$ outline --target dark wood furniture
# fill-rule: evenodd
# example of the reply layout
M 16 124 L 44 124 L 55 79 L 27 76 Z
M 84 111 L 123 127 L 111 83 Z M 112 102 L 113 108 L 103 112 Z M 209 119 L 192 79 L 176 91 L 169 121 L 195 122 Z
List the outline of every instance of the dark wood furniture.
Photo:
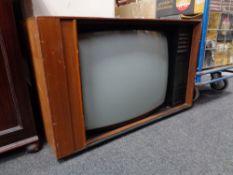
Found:
M 199 21 L 182 21 L 162 20 L 146 19 L 148 20 L 136 19 L 116 19 L 65 17 L 34 17 L 27 20 L 27 27 L 36 79 L 41 105 L 44 124 L 48 142 L 53 148 L 58 159 L 59 159 L 113 137 L 125 132 L 131 130 L 188 108 L 192 106 L 192 102 L 196 62 L 198 52 L 201 27 Z M 188 55 L 189 62 L 187 85 L 184 94 L 184 102 L 149 116 L 134 121 L 102 133 L 98 135 L 88 136 L 85 127 L 83 110 L 82 93 L 81 85 L 78 43 L 78 35 L 81 30 L 101 30 L 105 27 L 113 29 L 117 26 L 126 26 L 133 25 L 142 27 L 148 23 L 152 24 L 155 28 L 161 25 L 166 28 L 172 30 L 182 23 L 186 26 L 192 29 L 190 38 L 192 39 L 190 55 Z M 85 24 L 91 23 L 92 27 L 83 28 L 79 25 L 81 20 Z
M 0 95 L 1 93 L 0 102 L 0 153 L 2 153 L 22 146 L 29 145 L 29 149 L 33 148 L 38 150 L 38 137 L 36 133 L 35 124 L 33 119 L 33 115 L 30 100 L 29 93 L 26 81 L 26 78 L 23 66 L 24 66 L 24 61 L 22 56 L 18 39 L 16 25 L 11 0 L 0 0 Z

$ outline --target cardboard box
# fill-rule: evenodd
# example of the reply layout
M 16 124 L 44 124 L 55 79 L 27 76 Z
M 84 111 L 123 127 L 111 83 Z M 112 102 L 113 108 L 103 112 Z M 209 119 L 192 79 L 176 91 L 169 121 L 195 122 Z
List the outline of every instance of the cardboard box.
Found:
M 211 0 L 209 6 L 210 11 L 215 11 L 219 12 L 224 11 L 233 11 L 233 5 L 232 0 Z
M 233 24 L 233 15 L 231 14 L 222 13 L 215 11 L 211 11 L 209 14 L 209 19 L 206 42 L 206 51 L 205 55 L 204 64 L 206 67 L 210 67 L 225 66 L 231 64 L 233 64 L 233 34 L 232 30 Z M 213 59 L 213 62 L 208 61 Z M 216 43 L 211 45 L 209 43 Z M 210 64 L 207 63 L 212 63 Z
M 231 64 L 232 51 L 233 47 L 232 43 L 230 42 L 226 43 L 218 43 L 217 46 L 214 59 L 214 66 L 224 66 L 230 64 Z
M 233 23 L 233 15 L 231 14 L 222 14 L 220 23 L 219 28 L 218 36 L 217 37 L 217 41 L 221 42 L 225 41 L 230 42 L 233 40 L 233 35 L 232 31 Z
M 231 47 L 229 49 L 229 53 L 228 51 L 229 57 L 229 64 L 233 64 L 233 43 L 231 43 Z
M 221 42 L 211 41 L 207 41 L 206 46 L 205 57 L 203 61 L 203 67 L 206 68 L 222 66 L 225 66 L 233 63 L 233 46 L 232 42 Z
M 126 3 L 122 5 L 118 5 L 116 4 L 115 12 L 115 16 L 117 17 L 134 18 L 156 18 L 156 14 L 155 10 L 156 4 L 156 0 L 127 0 Z
M 210 30 L 207 30 L 207 40 L 210 41 L 212 40 L 215 41 L 217 40 L 218 32 L 217 30 L 219 27 L 221 19 L 221 13 L 217 12 L 210 12 L 209 14 L 209 18 L 208 29 Z
M 191 15 L 196 14 L 203 13 L 205 0 L 157 0 L 156 7 L 156 13 L 158 18 L 161 17 L 171 16 L 183 14 L 186 15 Z

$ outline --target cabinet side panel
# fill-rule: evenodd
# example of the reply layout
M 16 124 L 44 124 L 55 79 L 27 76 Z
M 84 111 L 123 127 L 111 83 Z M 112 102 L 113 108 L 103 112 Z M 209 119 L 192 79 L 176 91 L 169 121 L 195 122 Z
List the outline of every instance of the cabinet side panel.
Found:
M 74 139 L 72 125 L 72 118 L 70 108 L 68 89 L 68 84 L 66 72 L 66 66 L 64 58 L 62 38 L 61 28 L 60 24 L 60 20 L 56 18 L 48 18 L 46 19 L 38 19 L 38 28 L 40 35 L 41 46 L 43 57 L 46 81 L 48 90 L 48 96 L 50 104 L 51 113 L 53 121 L 52 126 L 53 124 L 55 139 L 56 139 L 57 157 L 61 158 L 68 155 L 74 153 L 75 149 Z
M 50 108 L 46 82 L 45 77 L 43 61 L 43 59 L 41 51 L 39 35 L 35 18 L 31 18 L 26 21 L 26 25 L 28 38 L 30 45 L 30 46 L 33 68 L 37 86 L 37 90 L 39 94 L 40 106 L 42 112 L 43 122 L 45 129 L 47 140 L 51 146 L 55 149 L 55 141 L 52 123 L 53 123 Z
M 49 99 L 49 103 L 52 122 L 51 124 L 53 128 L 54 132 L 55 143 L 56 151 L 57 158 L 61 158 L 68 155 L 72 154 L 75 150 L 74 135 L 73 136 L 72 118 L 70 108 L 68 89 L 68 84 L 66 72 L 66 66 L 64 58 L 62 38 L 61 28 L 60 24 L 60 20 L 56 18 L 46 18 L 42 19 L 37 19 L 38 29 L 40 37 L 40 42 L 43 60 L 45 79 L 47 86 L 47 98 Z
M 78 151 L 79 150 L 84 148 L 86 144 L 86 139 L 84 121 L 83 111 L 82 94 L 81 86 L 80 69 L 78 53 L 78 44 L 77 25 L 76 20 L 62 20 L 61 23 L 62 34 L 63 40 L 64 54 L 66 66 L 69 94 L 70 103 L 72 119 L 73 133 L 74 135 L 75 147 Z
M 193 99 L 193 94 L 195 83 L 196 68 L 198 55 L 199 51 L 199 47 L 201 32 L 201 23 L 199 23 L 194 26 L 194 27 L 192 39 L 192 43 L 191 50 L 189 66 L 188 77 L 187 85 L 186 96 L 186 104 L 191 105 L 192 105 Z

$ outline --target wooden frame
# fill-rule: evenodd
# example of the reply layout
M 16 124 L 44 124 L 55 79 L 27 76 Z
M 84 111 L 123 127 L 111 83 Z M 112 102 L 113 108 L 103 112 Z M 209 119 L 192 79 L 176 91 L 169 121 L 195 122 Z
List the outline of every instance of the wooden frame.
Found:
M 32 60 L 34 67 L 38 90 L 47 139 L 49 143 L 55 151 L 57 158 L 59 159 L 86 148 L 101 141 L 111 138 L 116 135 L 138 127 L 156 120 L 157 119 L 173 114 L 187 108 L 191 107 L 193 93 L 196 63 L 198 52 L 201 28 L 198 20 L 183 21 L 165 20 L 159 20 L 149 19 L 145 20 L 139 19 L 117 19 L 65 17 L 32 17 L 26 21 L 29 40 L 31 46 Z M 86 135 L 82 102 L 82 93 L 80 75 L 80 69 L 78 53 L 78 22 L 85 19 L 90 20 L 104 21 L 121 23 L 134 22 L 143 22 L 154 23 L 157 25 L 169 26 L 171 24 L 175 25 L 184 24 L 188 24 L 193 26 L 193 35 L 189 66 L 189 73 L 185 101 L 185 103 L 171 108 L 167 110 L 115 129 L 93 138 L 87 140 Z

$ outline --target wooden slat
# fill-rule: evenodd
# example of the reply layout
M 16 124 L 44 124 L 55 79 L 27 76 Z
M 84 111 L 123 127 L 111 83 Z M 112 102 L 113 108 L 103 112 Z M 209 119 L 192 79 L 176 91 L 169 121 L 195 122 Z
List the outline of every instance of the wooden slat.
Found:
M 189 108 L 190 106 L 186 104 L 183 104 L 178 106 L 159 113 L 152 115 L 140 120 L 126 125 L 116 129 L 112 130 L 101 135 L 90 139 L 86 142 L 90 145 L 100 141 L 103 140 L 110 138 L 119 134 L 127 130 L 133 129 L 144 125 L 145 124 L 152 122 L 159 119 L 170 115 L 185 109 Z
M 45 129 L 47 140 L 51 146 L 55 149 L 55 144 L 56 140 L 54 137 L 54 132 L 52 124 L 53 123 L 51 115 L 50 106 L 47 89 L 47 86 L 45 78 L 45 74 L 44 70 L 43 59 L 41 51 L 40 40 L 36 21 L 34 18 L 30 18 L 30 19 L 26 21 L 26 23 L 28 38 L 30 45 L 31 52 L 34 71 L 37 86 L 37 90 L 39 94 L 40 104 L 43 119 L 43 123 L 45 127 Z
M 77 25 L 76 20 L 63 20 L 65 21 L 61 21 L 61 27 L 63 39 L 63 43 L 65 59 L 67 75 L 68 82 L 69 96 L 71 110 L 72 118 L 73 132 L 75 144 L 75 149 L 79 150 L 84 148 L 86 144 L 86 139 L 84 121 L 83 111 L 82 96 L 81 84 L 80 69 L 78 53 L 78 44 Z
M 56 141 L 57 157 L 59 158 L 71 154 L 75 149 L 75 144 L 73 139 L 72 120 L 71 115 L 69 97 L 68 90 L 68 82 L 66 74 L 66 70 L 65 59 L 63 51 L 62 36 L 60 23 L 60 19 L 43 18 L 45 19 L 38 19 L 38 27 L 40 35 L 42 55 L 43 55 L 44 70 L 46 79 L 48 96 L 49 100 L 51 113 L 52 123 L 54 130 L 54 134 Z
M 197 61 L 199 50 L 199 46 L 201 34 L 201 23 L 195 25 L 193 32 L 192 39 L 192 43 L 190 57 L 189 67 L 188 76 L 186 95 L 186 100 L 185 100 L 188 105 L 192 105 L 193 101 L 193 97 L 195 82 L 196 71 Z
M 96 22 L 100 21 L 109 22 L 109 21 L 114 22 L 123 22 L 121 23 L 128 22 L 137 22 L 137 23 L 141 22 L 145 22 L 150 23 L 150 22 L 157 23 L 162 24 L 160 25 L 171 24 L 179 24 L 177 25 L 184 24 L 197 24 L 202 20 L 198 19 L 184 19 L 180 20 L 174 19 L 164 19 L 146 18 L 116 18 L 92 17 L 88 17 L 70 16 L 39 16 L 38 19 L 56 19 L 65 20 L 69 20 L 88 21 L 96 21 Z M 35 17 L 30 17 L 33 18 Z

